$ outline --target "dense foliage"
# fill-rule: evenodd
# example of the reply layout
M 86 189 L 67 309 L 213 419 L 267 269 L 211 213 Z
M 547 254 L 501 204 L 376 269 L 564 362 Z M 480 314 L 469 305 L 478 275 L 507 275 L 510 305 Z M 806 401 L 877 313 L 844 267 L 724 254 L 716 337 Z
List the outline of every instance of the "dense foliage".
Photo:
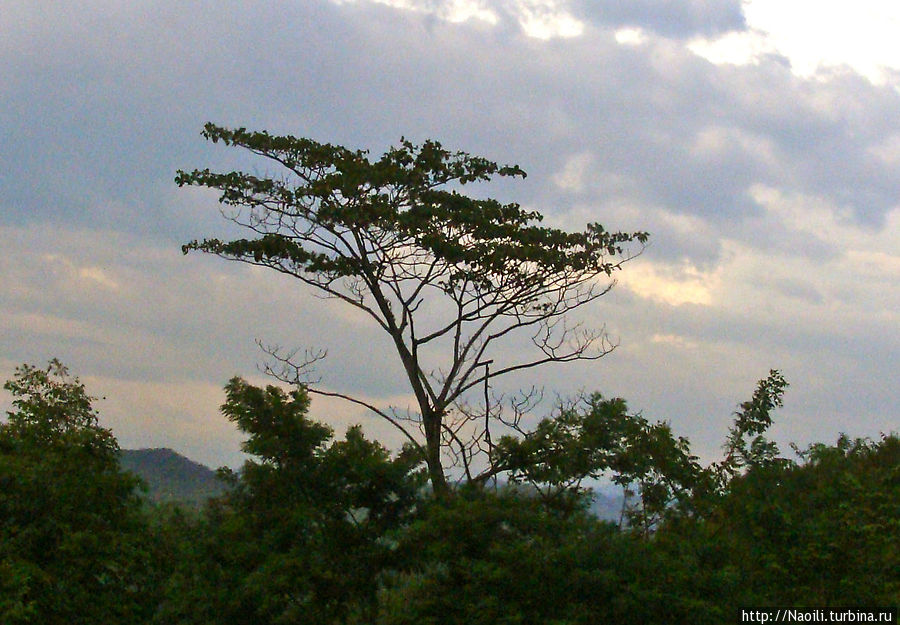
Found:
M 150 548 L 150 534 L 140 513 L 136 478 L 119 471 L 117 442 L 110 431 L 101 427 L 83 385 L 55 359 L 44 369 L 23 364 L 3 387 L 13 395 L 13 407 L 0 427 L 0 623 L 132 623 L 146 620 L 155 608 L 154 560 Z
M 15 399 L 0 432 L 0 623 L 363 624 L 458 624 L 731 623 L 739 606 L 897 606 L 900 594 L 900 438 L 892 434 L 875 441 L 841 437 L 835 445 L 816 444 L 798 452 L 796 461 L 783 458 L 764 434 L 786 385 L 777 371 L 760 383 L 751 400 L 741 404 L 725 442 L 725 459 L 706 467 L 700 466 L 685 439 L 673 437 L 669 426 L 629 414 L 625 401 L 595 395 L 567 405 L 538 425 L 531 437 L 498 444 L 514 481 L 506 487 L 471 483 L 454 490 L 450 498 L 433 498 L 414 447 L 393 455 L 353 427 L 338 441 L 328 426 L 308 419 L 309 397 L 303 388 L 257 387 L 237 378 L 228 382 L 223 413 L 248 436 L 244 448 L 250 458 L 239 473 L 221 472 L 232 488 L 202 509 L 141 505 L 135 478 L 119 470 L 117 442 L 100 423 L 82 384 L 54 360 L 44 369 L 23 365 L 5 387 Z M 621 525 L 599 520 L 587 513 L 582 478 L 608 475 L 629 490 Z
M 168 587 L 167 598 L 160 613 L 160 623 L 341 623 L 352 614 L 370 612 L 375 599 L 377 575 L 389 554 L 386 533 L 405 524 L 417 503 L 422 480 L 415 468 L 420 463 L 416 454 L 404 453 L 393 459 L 380 444 L 366 440 L 357 426 L 348 430 L 343 440 L 333 441 L 331 428 L 307 418 L 309 399 L 301 387 L 288 393 L 274 386 L 257 388 L 236 377 L 228 383 L 223 413 L 249 436 L 243 449 L 255 458 L 246 462 L 240 474 L 229 476 L 235 487 L 228 495 L 210 505 L 203 520 L 192 529 Z

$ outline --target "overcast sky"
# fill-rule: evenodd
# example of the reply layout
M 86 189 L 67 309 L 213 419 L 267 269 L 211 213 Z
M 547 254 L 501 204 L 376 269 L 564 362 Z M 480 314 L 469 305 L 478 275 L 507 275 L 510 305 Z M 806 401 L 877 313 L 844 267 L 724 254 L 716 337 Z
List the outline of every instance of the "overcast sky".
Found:
M 706 461 L 717 457 L 734 409 L 774 367 L 791 382 L 773 433 L 780 444 L 831 441 L 841 432 L 867 437 L 898 428 L 900 309 L 900 8 L 888 1 L 712 0 L 304 0 L 159 2 L 4 0 L 0 22 L 0 374 L 8 380 L 17 364 L 59 357 L 83 380 L 124 448 L 167 446 L 209 465 L 238 464 L 240 437 L 218 412 L 224 383 L 235 374 L 263 381 L 256 367 L 264 358 L 253 341 L 329 349 L 322 384 L 403 408 L 411 402 L 388 344 L 366 320 L 278 275 L 179 250 L 188 239 L 228 233 L 213 195 L 173 184 L 176 169 L 265 167 L 199 137 L 205 121 L 292 134 L 379 152 L 405 136 L 520 165 L 530 176 L 487 188 L 492 195 L 544 213 L 551 224 L 573 230 L 598 220 L 609 229 L 648 230 L 652 244 L 619 275 L 618 287 L 585 314 L 620 344 L 602 360 L 539 369 L 519 381 L 565 395 L 584 390 L 624 397 L 647 418 L 669 420 Z M 390 444 L 398 438 L 355 408 L 316 400 L 312 413 L 340 428 L 359 421 Z

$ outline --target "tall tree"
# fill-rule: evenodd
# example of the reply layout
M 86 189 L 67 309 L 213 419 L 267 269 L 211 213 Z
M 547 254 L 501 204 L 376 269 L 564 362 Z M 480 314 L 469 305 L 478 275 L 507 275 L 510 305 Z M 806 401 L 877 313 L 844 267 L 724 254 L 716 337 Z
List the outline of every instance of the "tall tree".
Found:
M 480 410 L 466 410 L 467 397 L 499 376 L 549 363 L 599 358 L 612 348 L 604 333 L 567 320 L 568 313 L 599 298 L 612 287 L 611 275 L 640 250 L 648 234 L 609 232 L 598 224 L 589 224 L 584 232 L 571 233 L 539 225 L 542 215 L 491 199 L 477 199 L 460 193 L 461 185 L 503 177 L 525 177 L 519 166 L 501 166 L 484 158 L 446 150 L 436 140 L 417 145 L 405 140 L 376 160 L 366 153 L 307 139 L 207 125 L 202 135 L 213 142 L 240 147 L 281 167 L 282 176 L 260 176 L 243 172 L 179 171 L 175 182 L 218 189 L 225 217 L 251 231 L 255 237 L 230 241 L 210 239 L 189 242 L 182 251 L 200 250 L 229 259 L 274 269 L 365 312 L 391 339 L 417 403 L 417 414 L 410 416 L 310 384 L 309 392 L 340 397 L 366 407 L 399 427 L 425 458 L 433 488 L 438 495 L 448 491 L 441 449 L 452 449 L 454 458 L 469 470 L 475 455 L 492 450 L 490 401 Z M 310 382 L 302 373 L 322 352 L 298 362 L 274 349 L 270 351 L 285 368 L 274 373 L 293 382 Z M 497 347 L 524 337 L 531 339 L 533 350 L 517 349 L 520 360 L 502 360 Z M 496 469 L 490 466 L 471 478 L 482 478 Z

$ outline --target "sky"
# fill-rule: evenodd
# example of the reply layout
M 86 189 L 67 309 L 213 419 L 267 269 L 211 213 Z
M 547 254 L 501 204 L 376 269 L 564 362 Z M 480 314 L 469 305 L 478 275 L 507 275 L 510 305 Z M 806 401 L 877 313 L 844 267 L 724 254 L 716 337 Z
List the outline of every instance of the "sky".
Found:
M 895 2 L 778 0 L 307 0 L 159 2 L 4 0 L 0 21 L 0 372 L 8 380 L 17 365 L 59 358 L 86 384 L 102 417 L 125 448 L 169 447 L 211 466 L 240 464 L 240 433 L 219 413 L 225 382 L 235 374 L 265 384 L 257 340 L 286 347 L 327 349 L 330 357 L 318 368 L 324 388 L 356 394 L 378 405 L 408 406 L 412 402 L 386 338 L 361 316 L 271 272 L 196 254 L 182 256 L 180 246 L 191 239 L 232 234 L 210 191 L 177 188 L 173 180 L 177 169 L 266 170 L 266 165 L 199 137 L 204 122 L 261 129 L 381 152 L 404 136 L 522 166 L 528 178 L 488 185 L 483 192 L 543 213 L 548 224 L 574 231 L 598 221 L 611 230 L 649 230 L 648 249 L 624 267 L 612 292 L 583 312 L 585 322 L 604 328 L 619 347 L 601 360 L 544 367 L 509 383 L 540 386 L 549 397 L 596 391 L 622 397 L 648 420 L 667 420 L 705 462 L 718 458 L 734 409 L 774 367 L 791 383 L 771 434 L 780 443 L 833 442 L 840 432 L 873 437 L 898 428 L 900 315 L 900 9 Z M 355 422 L 391 446 L 401 438 L 355 406 L 315 399 L 311 413 L 340 430 Z

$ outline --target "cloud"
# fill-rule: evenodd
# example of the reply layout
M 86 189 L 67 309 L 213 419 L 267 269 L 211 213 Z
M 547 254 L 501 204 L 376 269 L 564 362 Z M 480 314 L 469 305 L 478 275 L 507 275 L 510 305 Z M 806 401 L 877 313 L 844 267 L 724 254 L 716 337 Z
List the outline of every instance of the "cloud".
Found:
M 583 23 L 567 11 L 564 3 L 557 0 L 513 0 L 512 8 L 524 33 L 528 36 L 546 40 L 558 37 L 568 38 L 580 36 L 584 29 Z
M 584 24 L 571 14 L 564 0 L 503 0 L 499 2 L 486 0 L 367 0 L 372 3 L 431 16 L 454 23 L 469 22 L 481 22 L 494 26 L 499 24 L 514 25 L 524 36 L 543 40 L 576 37 L 583 33 Z M 359 0 L 331 0 L 337 4 L 353 4 Z
M 813 77 L 832 68 L 849 67 L 877 84 L 884 84 L 890 81 L 891 69 L 900 68 L 900 49 L 896 44 L 895 34 L 900 23 L 900 11 L 895 4 L 872 0 L 862 0 L 852 3 L 823 3 L 810 0 L 801 0 L 787 3 L 770 0 L 753 0 L 745 5 L 748 22 L 766 30 L 766 34 L 772 45 L 790 59 L 794 72 L 805 77 Z
M 610 229 L 651 231 L 651 246 L 621 272 L 619 287 L 583 315 L 595 327 L 606 325 L 621 347 L 597 363 L 547 369 L 514 381 L 568 393 L 587 387 L 623 395 L 650 417 L 670 418 L 716 453 L 721 423 L 771 366 L 783 366 L 793 382 L 788 417 L 804 427 L 782 431 L 785 436 L 835 432 L 854 413 L 853 433 L 872 433 L 884 425 L 898 397 L 885 372 L 896 370 L 898 199 L 900 195 L 900 96 L 890 85 L 877 85 L 847 68 L 798 77 L 777 54 L 759 54 L 754 65 L 716 65 L 687 47 L 698 36 L 713 38 L 747 29 L 738 2 L 632 3 L 416 2 L 412 9 L 370 2 L 158 3 L 151 8 L 109 1 L 88 4 L 78 15 L 13 0 L 0 16 L 0 74 L 5 96 L 0 106 L 0 188 L 0 261 L 4 356 L 11 364 L 60 356 L 76 372 L 125 395 L 115 412 L 162 441 L 161 429 L 190 442 L 194 425 L 177 429 L 177 412 L 217 420 L 217 390 L 232 375 L 253 372 L 261 356 L 253 339 L 294 347 L 329 348 L 321 372 L 327 385 L 387 401 L 404 394 L 403 372 L 389 356 L 391 346 L 371 325 L 281 276 L 179 251 L 189 238 L 237 234 L 220 216 L 214 195 L 173 185 L 174 170 L 208 167 L 274 173 L 274 168 L 237 151 L 206 144 L 198 135 L 205 121 L 285 132 L 379 152 L 405 135 L 416 141 L 434 136 L 448 147 L 524 166 L 530 177 L 471 189 L 543 212 L 548 224 L 573 230 L 597 220 Z M 639 45 L 622 45 L 615 34 L 640 28 Z M 203 403 L 164 404 L 166 394 Z M 577 36 L 561 36 L 576 21 L 584 26 Z M 334 405 L 336 422 L 353 412 Z M 170 415 L 156 423 L 153 410 Z
M 577 0 L 572 3 L 574 13 L 584 19 L 607 27 L 618 28 L 638 27 L 668 37 L 687 39 L 698 36 L 712 36 L 745 29 L 746 25 L 741 0 L 685 0 L 674 2 L 663 0 L 633 0 L 626 2 L 615 0 Z
M 589 180 L 587 180 L 589 169 L 592 165 L 593 157 L 590 152 L 583 152 L 569 157 L 565 163 L 563 169 L 553 175 L 553 182 L 562 190 L 574 192 L 580 192 L 584 190 Z
M 705 306 L 713 304 L 714 292 L 721 278 L 714 272 L 703 272 L 688 263 L 677 267 L 659 265 L 643 262 L 636 262 L 627 267 L 628 271 L 622 273 L 621 284 L 641 298 L 646 298 L 674 306 L 689 304 Z

